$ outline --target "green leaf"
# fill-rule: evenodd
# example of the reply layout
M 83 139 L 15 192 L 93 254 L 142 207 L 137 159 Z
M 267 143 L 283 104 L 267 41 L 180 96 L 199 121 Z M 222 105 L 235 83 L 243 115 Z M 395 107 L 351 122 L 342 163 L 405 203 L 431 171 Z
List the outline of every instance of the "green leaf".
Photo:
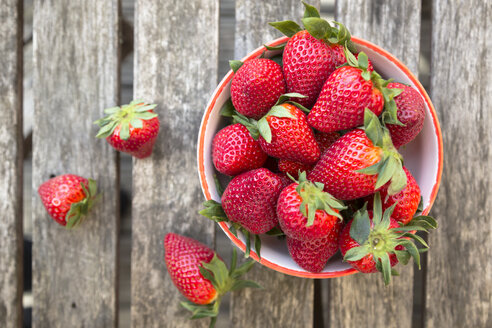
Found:
M 118 106 L 114 107 L 104 109 L 103 113 L 110 115 L 115 113 L 119 111 L 120 109 L 120 107 Z
M 424 206 L 423 203 L 423 198 L 421 195 L 419 203 L 417 210 L 417 212 L 421 212 L 420 213 L 422 212 L 424 208 L 422 207 Z
M 398 244 L 403 246 L 413 258 L 417 265 L 418 265 L 419 269 L 421 268 L 420 263 L 420 258 L 419 251 L 413 242 L 410 241 L 405 239 L 401 239 Z
M 285 107 L 280 105 L 276 105 L 278 106 L 273 106 L 270 110 L 265 116 L 274 116 L 280 118 L 289 118 L 293 119 L 297 118 Z
M 345 26 L 345 25 L 339 22 L 333 21 L 338 27 L 337 42 L 338 44 L 342 45 L 346 45 L 350 52 L 351 51 L 356 52 L 356 50 L 349 47 L 348 46 L 351 42 L 351 35 L 349 31 Z
M 291 98 L 291 97 L 298 98 L 307 98 L 307 96 L 305 96 L 299 93 L 285 93 L 287 94 L 282 94 L 278 99 L 274 106 L 276 106 L 285 102 Z
M 216 222 L 220 222 L 229 221 L 220 203 L 219 203 L 214 200 L 208 200 L 203 203 L 203 205 L 205 208 L 199 211 L 199 215 L 200 214 Z
M 383 276 L 383 278 L 386 286 L 387 285 L 391 282 L 391 265 L 388 253 L 384 253 L 380 258 Z
M 134 128 L 139 129 L 143 128 L 143 123 L 141 119 L 135 118 L 130 121 L 130 125 Z
M 286 103 L 292 104 L 293 105 L 300 109 L 304 112 L 308 114 L 310 113 L 310 110 L 302 105 L 296 102 L 292 101 L 287 101 Z
M 220 112 L 221 116 L 228 117 L 232 117 L 236 112 L 231 99 L 230 97 L 223 105 L 221 108 Z
M 259 235 L 255 235 L 255 250 L 257 254 L 259 259 L 261 259 L 260 250 L 261 252 L 261 240 Z
M 331 27 L 329 23 L 325 20 L 321 18 L 317 17 L 306 17 L 308 18 L 303 18 L 302 21 L 306 29 L 310 35 L 317 39 L 323 39 L 327 36 L 328 36 L 331 31 Z
M 362 70 L 361 76 L 364 80 L 369 81 L 371 78 L 371 73 L 369 71 L 365 70 L 363 72 Z
M 213 258 L 209 263 L 201 262 L 203 267 L 211 272 L 216 283 L 216 287 L 219 291 L 223 291 L 227 284 L 229 277 L 229 271 L 226 266 L 224 262 L 218 258 L 217 254 L 215 253 Z
M 425 240 L 421 237 L 415 234 L 409 233 L 404 233 L 402 237 L 410 238 L 415 240 L 421 243 L 424 247 L 428 248 L 429 247 Z
M 264 45 L 264 47 L 268 50 L 272 51 L 279 50 L 283 50 L 285 47 L 287 43 L 288 42 L 283 42 L 285 43 L 282 43 L 276 46 L 272 46 Z
M 314 17 L 320 17 L 320 14 L 316 7 L 310 5 L 303 1 L 304 2 L 302 2 L 305 7 L 304 15 L 303 18 Z
M 137 114 L 138 113 L 144 112 L 152 110 L 156 108 L 157 104 L 148 104 L 140 107 L 136 107 L 134 110 Z
M 357 170 L 355 172 L 364 174 L 369 175 L 374 175 L 378 173 L 380 169 L 380 166 L 384 163 L 381 161 L 378 162 L 365 168 Z
M 397 257 L 399 263 L 401 263 L 404 265 L 408 264 L 409 260 L 411 257 L 411 255 L 406 251 L 399 250 L 395 250 L 394 252 Z
M 287 21 L 271 22 L 269 24 L 278 30 L 285 35 L 289 37 L 291 37 L 297 33 L 298 32 L 302 30 L 300 26 L 296 23 L 292 21 L 288 20 Z
M 245 258 L 249 258 L 250 256 L 251 244 L 250 235 L 249 231 L 245 231 L 244 233 L 246 241 Z
M 371 228 L 370 224 L 370 220 L 367 211 L 361 212 L 357 212 L 352 222 L 350 229 L 350 236 L 362 246 L 367 240 L 369 236 Z
M 382 217 L 382 205 L 381 196 L 379 192 L 378 192 L 374 195 L 373 204 L 373 221 L 374 225 L 376 225 L 381 221 Z
M 359 52 L 357 60 L 358 60 L 358 65 L 361 69 L 366 70 L 368 69 L 368 59 L 367 55 L 363 52 Z
M 433 229 L 437 229 L 438 225 L 437 221 L 432 217 L 430 216 L 421 215 L 415 217 L 410 221 L 408 225 L 413 225 L 413 224 L 425 222 L 429 227 Z
M 238 60 L 231 60 L 230 59 L 229 64 L 233 72 L 236 73 L 243 64 L 243 62 Z
M 241 124 L 245 126 L 248 130 L 253 138 L 256 140 L 258 139 L 259 135 L 258 127 L 257 122 L 253 119 L 248 118 L 241 114 L 237 112 L 233 115 L 233 118 L 236 122 Z
M 102 126 L 97 135 L 96 134 L 96 138 L 105 138 L 113 134 L 115 128 L 118 124 L 118 121 L 112 121 L 107 124 Z
M 216 174 L 214 174 L 214 181 L 217 192 L 220 197 L 221 197 L 224 191 L 224 189 L 221 184 Z
M 235 247 L 232 247 L 232 253 L 231 262 L 229 270 L 230 277 L 235 270 L 237 265 L 237 251 Z
M 381 187 L 389 181 L 393 176 L 398 167 L 398 161 L 393 156 L 389 156 L 384 159 L 379 171 L 375 187 L 374 186 L 375 190 L 379 189 Z
M 379 147 L 383 147 L 383 130 L 380 123 L 378 118 L 372 111 L 365 107 L 364 114 L 364 126 L 365 132 L 368 138 L 372 141 L 375 146 Z
M 344 47 L 344 53 L 347 60 L 347 62 L 350 66 L 354 67 L 358 67 L 358 61 L 356 57 L 355 57 L 351 51 L 349 51 L 347 47 Z
M 267 235 L 274 236 L 283 236 L 285 235 L 281 229 L 278 226 L 273 228 L 267 232 L 266 233 Z
M 272 139 L 272 135 L 270 127 L 267 120 L 265 116 L 258 121 L 258 126 L 259 134 L 264 138 L 267 143 L 270 143 Z
M 364 246 L 358 246 L 360 247 L 355 247 L 348 250 L 345 255 L 343 259 L 345 261 L 357 261 L 361 259 L 368 254 L 367 248 Z
M 158 116 L 159 115 L 153 112 L 143 112 L 141 113 L 135 113 L 134 117 L 137 118 L 139 118 L 145 120 L 149 120 Z
M 199 270 L 203 277 L 208 280 L 213 284 L 215 288 L 218 288 L 218 285 L 214 277 L 214 276 L 211 271 L 207 270 L 205 267 L 201 266 L 199 266 Z
M 94 180 L 90 178 L 88 179 L 89 195 L 92 197 L 96 196 L 97 192 L 97 182 Z
M 395 163 L 396 167 L 393 173 L 393 175 L 391 179 L 391 182 L 388 188 L 388 194 L 390 195 L 394 195 L 398 193 L 406 187 L 407 183 L 407 177 L 400 160 L 395 160 Z
M 235 279 L 241 276 L 250 271 L 255 263 L 252 259 L 246 261 L 232 273 L 231 277 L 234 279 Z
M 262 289 L 264 288 L 255 282 L 250 280 L 238 280 L 237 282 L 236 280 L 230 290 L 233 291 L 245 288 L 253 288 Z
M 283 66 L 283 61 L 282 63 L 283 59 L 282 54 L 277 54 L 279 55 L 276 55 L 270 58 L 271 60 L 275 62 L 281 66 Z
M 380 226 L 385 229 L 385 230 L 389 228 L 390 224 L 390 219 L 395 207 L 396 207 L 397 203 L 396 201 L 395 203 L 385 210 L 383 216 Z
M 391 268 L 391 275 L 394 276 L 399 276 L 400 274 L 393 268 Z

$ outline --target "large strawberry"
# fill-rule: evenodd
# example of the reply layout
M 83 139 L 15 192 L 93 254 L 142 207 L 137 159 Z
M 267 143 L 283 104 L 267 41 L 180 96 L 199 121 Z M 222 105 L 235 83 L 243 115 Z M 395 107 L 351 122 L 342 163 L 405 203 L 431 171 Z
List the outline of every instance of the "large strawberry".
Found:
M 279 64 L 270 59 L 262 58 L 257 58 L 247 61 L 238 68 L 240 62 L 234 60 L 230 65 L 236 70 L 231 83 L 231 100 L 236 110 L 243 115 L 250 118 L 258 119 L 265 115 L 276 102 L 279 97 L 286 92 L 286 88 L 282 70 Z
M 349 65 L 338 68 L 328 79 L 324 85 L 316 102 L 308 116 L 308 122 L 311 127 L 323 132 L 331 132 L 354 128 L 363 124 L 364 120 L 364 110 L 367 108 L 378 116 L 382 113 L 384 106 L 384 102 L 382 89 L 385 82 L 377 73 L 368 71 L 368 58 L 363 52 L 359 53 L 357 60 L 350 52 L 346 51 Z
M 96 137 L 101 138 L 106 138 L 109 144 L 119 151 L 128 153 L 133 156 L 140 159 L 150 156 L 158 134 L 160 123 L 156 115 L 153 111 L 156 106 L 155 104 L 148 104 L 141 100 L 133 100 L 130 104 L 106 109 L 103 112 L 108 115 L 94 122 L 101 127 Z
M 304 3 L 306 10 L 302 21 L 306 30 L 301 30 L 300 26 L 292 21 L 286 21 L 270 23 L 271 25 L 279 30 L 290 38 L 286 45 L 283 53 L 282 66 L 284 75 L 287 85 L 287 91 L 304 94 L 307 98 L 299 100 L 299 103 L 307 107 L 311 107 L 315 102 L 326 80 L 335 69 L 339 60 L 336 53 L 332 49 L 331 45 L 338 43 L 342 45 L 350 41 L 351 36 L 343 25 L 340 24 L 340 29 L 333 28 L 328 22 L 321 18 L 317 9 Z
M 238 223 L 247 230 L 254 234 L 260 234 L 265 233 L 275 227 L 278 223 L 276 212 L 276 204 L 283 185 L 279 176 L 264 168 L 258 169 L 246 172 L 233 178 L 226 188 L 222 196 L 221 201 L 223 210 L 230 221 Z
M 412 87 L 399 83 L 394 82 L 387 85 L 387 89 L 399 89 L 403 91 L 400 94 L 394 97 L 397 110 L 397 119 L 401 124 L 385 124 L 390 132 L 394 146 L 398 148 L 412 141 L 419 133 L 423 127 L 425 116 L 425 105 L 422 96 Z M 383 120 L 385 117 L 383 114 Z M 391 121 L 386 122 L 391 123 Z
M 261 167 L 267 159 L 267 155 L 262 150 L 257 140 L 254 140 L 247 128 L 241 124 L 237 123 L 228 126 L 219 131 L 215 136 L 212 143 L 212 152 L 213 162 L 217 170 L 224 174 L 233 176 L 249 170 L 255 169 Z
M 287 246 L 290 254 L 294 261 L 302 268 L 310 272 L 315 272 L 313 273 L 321 272 L 329 259 L 338 251 L 338 237 L 340 230 L 341 224 L 338 224 L 330 233 L 330 234 L 322 238 L 308 241 L 297 240 L 288 236 L 286 238 Z
M 328 236 L 334 230 L 338 230 L 343 219 L 338 211 L 345 208 L 342 203 L 335 199 L 329 194 L 323 191 L 323 185 L 318 183 L 316 184 L 306 180 L 306 175 L 303 171 L 299 177 L 299 181 L 291 184 L 281 192 L 277 202 L 277 214 L 280 226 L 283 232 L 290 237 L 299 240 L 310 241 Z
M 354 219 L 348 222 L 343 229 L 340 235 L 339 242 L 340 249 L 345 261 L 355 268 L 359 271 L 365 273 L 382 272 L 385 284 L 389 284 L 392 275 L 397 274 L 390 268 L 399 262 L 406 264 L 412 256 L 420 269 L 420 261 L 419 252 L 425 251 L 425 249 L 419 250 L 411 240 L 416 240 L 426 247 L 428 247 L 424 240 L 420 237 L 409 233 L 409 231 L 416 230 L 427 231 L 427 229 L 438 227 L 435 220 L 429 217 L 418 217 L 415 221 L 415 226 L 400 226 L 391 216 L 394 206 L 389 207 L 383 214 L 380 195 L 377 192 L 374 198 L 373 211 L 367 211 L 365 206 L 355 214 Z
M 319 159 L 320 153 L 319 148 L 316 142 L 313 132 L 307 123 L 306 116 L 302 110 L 290 103 L 284 103 L 279 105 L 275 105 L 263 118 L 258 121 L 258 129 L 260 134 L 259 141 L 261 148 L 269 155 L 281 159 L 285 159 L 305 164 L 313 164 Z
M 182 302 L 181 305 L 193 313 L 192 319 L 207 317 L 211 317 L 212 321 L 210 326 L 214 326 L 219 310 L 222 296 L 229 291 L 247 287 L 261 288 L 256 283 L 251 281 L 237 279 L 243 274 L 249 271 L 254 263 L 253 261 L 247 261 L 240 267 L 236 269 L 236 250 L 233 251 L 232 267 L 229 271 L 224 262 L 209 248 L 205 245 L 193 239 L 173 233 L 168 233 L 165 237 L 164 241 L 165 253 L 165 260 L 168 272 L 171 279 L 180 292 L 190 301 L 188 302 Z
M 326 191 L 338 199 L 349 200 L 364 197 L 373 193 L 389 181 L 388 194 L 394 195 L 405 187 L 407 182 L 406 176 L 402 166 L 402 157 L 392 145 L 388 130 L 381 126 L 377 117 L 369 110 L 365 110 L 365 130 L 359 129 L 352 130 L 341 137 L 323 154 L 318 162 L 308 175 L 309 180 L 323 183 Z
M 97 197 L 97 186 L 96 181 L 71 174 L 67 174 L 48 179 L 38 189 L 41 200 L 49 215 L 58 223 L 68 228 L 72 228 L 79 225 L 92 207 Z

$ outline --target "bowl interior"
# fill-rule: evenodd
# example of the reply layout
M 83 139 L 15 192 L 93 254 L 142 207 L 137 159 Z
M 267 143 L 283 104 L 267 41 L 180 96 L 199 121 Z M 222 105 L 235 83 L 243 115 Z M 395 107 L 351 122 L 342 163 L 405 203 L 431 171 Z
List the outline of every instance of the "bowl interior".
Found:
M 400 149 L 405 165 L 415 178 L 420 187 L 424 203 L 424 213 L 428 213 L 436 195 L 441 173 L 442 151 L 442 146 L 440 130 L 436 115 L 429 98 L 425 91 L 418 81 L 405 66 L 390 54 L 378 47 L 364 40 L 352 37 L 359 51 L 363 51 L 367 54 L 376 70 L 386 79 L 391 78 L 395 81 L 413 86 L 424 97 L 426 108 L 426 116 L 424 125 L 422 130 L 415 140 Z M 225 119 L 220 116 L 220 109 L 230 96 L 230 85 L 233 73 L 230 71 L 221 82 L 215 91 L 208 105 L 203 117 L 199 133 L 198 160 L 199 171 L 202 189 L 206 198 L 221 202 L 215 186 L 214 174 L 218 174 L 213 166 L 211 146 L 213 137 L 218 130 L 227 124 Z M 293 261 L 288 252 L 285 240 L 261 234 L 261 263 L 275 270 L 300 277 L 321 278 L 341 276 L 357 272 L 346 263 L 342 262 L 341 255 L 337 254 L 329 261 L 321 273 L 311 273 L 302 269 Z M 240 232 L 236 238 L 230 231 L 226 223 L 220 223 L 221 228 L 236 245 L 244 251 L 245 247 L 245 238 Z M 260 56 L 265 47 L 261 47 L 244 57 L 243 61 Z M 274 46 L 286 41 L 286 37 L 273 41 L 269 45 Z M 268 51 L 265 57 L 271 57 L 279 53 L 278 51 Z M 258 261 L 258 256 L 252 252 L 252 257 Z

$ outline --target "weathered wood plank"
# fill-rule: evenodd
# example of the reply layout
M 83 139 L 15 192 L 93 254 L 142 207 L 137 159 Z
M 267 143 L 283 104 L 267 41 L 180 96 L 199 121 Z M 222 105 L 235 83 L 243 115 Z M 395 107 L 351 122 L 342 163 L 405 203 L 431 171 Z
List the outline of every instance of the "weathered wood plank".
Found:
M 389 287 L 385 287 L 379 274 L 367 275 L 358 274 L 329 281 L 326 292 L 328 303 L 325 308 L 328 313 L 327 327 L 363 327 L 367 326 L 412 327 L 413 287 L 413 268 L 410 264 L 405 267 L 398 268 L 401 276 L 394 279 Z M 336 19 L 346 25 L 353 35 L 364 38 L 386 49 L 400 59 L 417 75 L 418 71 L 421 1 L 368 1 L 358 0 L 356 1 L 338 1 L 336 7 Z
M 0 68 L 0 152 L 2 156 L 0 163 L 0 236 L 0 327 L 21 327 L 22 323 L 22 216 L 22 120 L 22 0 L 0 0 Z
M 67 0 L 54 2 L 37 0 L 34 5 L 34 104 L 35 108 L 33 150 L 33 216 L 34 222 L 33 245 L 33 327 L 115 327 L 117 323 L 117 257 L 119 210 L 117 157 L 115 151 L 103 140 L 96 139 L 97 127 L 92 122 L 103 115 L 103 109 L 117 104 L 119 91 L 119 0 L 101 2 L 96 0 L 73 1 Z M 39 185 L 51 176 L 60 174 L 71 173 L 96 179 L 103 196 L 84 223 L 76 231 L 68 231 L 49 218 L 36 192 Z
M 217 83 L 218 53 L 219 1 L 201 0 L 177 1 L 140 0 L 136 2 L 135 31 L 135 80 L 134 96 L 158 104 L 156 111 L 161 119 L 160 131 L 152 157 L 144 160 L 134 160 L 133 182 L 132 307 L 132 326 L 137 327 L 186 327 L 207 325 L 209 320 L 188 321 L 189 313 L 179 305 L 180 294 L 169 279 L 164 261 L 163 239 L 167 232 L 176 232 L 197 239 L 209 245 L 213 244 L 214 224 L 197 214 L 203 200 L 196 168 L 196 141 L 200 122 L 206 103 Z
M 312 280 L 288 276 L 257 264 L 247 278 L 257 281 L 267 289 L 263 291 L 245 289 L 234 293 L 231 297 L 231 320 L 234 327 L 305 327 L 313 321 L 314 284 Z M 286 1 L 277 0 L 273 1 L 264 1 L 236 0 L 236 9 L 235 58 L 239 59 L 263 44 L 283 35 L 267 23 L 269 22 L 291 19 L 300 22 L 304 9 L 301 2 L 292 0 Z M 319 1 L 309 1 L 319 8 Z
M 426 311 L 425 318 L 426 327 L 492 327 L 492 252 L 490 246 L 492 242 L 491 224 L 492 200 L 492 113 L 491 109 L 492 99 L 492 57 L 490 53 L 492 29 L 490 18 L 492 14 L 492 2 L 479 0 L 456 2 L 441 1 L 435 0 L 433 6 L 431 85 L 431 96 L 441 122 L 444 148 L 444 172 L 440 190 L 433 212 L 440 221 L 440 228 L 430 236 L 431 251 L 428 256 Z

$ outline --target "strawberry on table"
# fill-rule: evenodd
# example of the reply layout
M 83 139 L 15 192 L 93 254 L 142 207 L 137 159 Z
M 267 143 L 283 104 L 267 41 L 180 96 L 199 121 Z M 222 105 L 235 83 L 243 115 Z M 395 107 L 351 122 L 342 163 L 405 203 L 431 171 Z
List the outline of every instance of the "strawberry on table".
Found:
M 180 304 L 193 313 L 191 319 L 196 319 L 206 317 L 211 317 L 211 322 L 210 327 L 214 326 L 219 310 L 222 297 L 227 292 L 247 287 L 262 288 L 253 281 L 239 279 L 240 276 L 249 271 L 254 263 L 253 261 L 247 261 L 237 269 L 236 267 L 237 255 L 234 248 L 230 271 L 226 266 L 224 262 L 216 255 L 216 253 L 205 245 L 193 239 L 174 233 L 168 233 L 165 237 L 164 241 L 166 266 L 170 277 L 177 289 L 189 300 Z
M 133 156 L 140 159 L 150 156 L 159 131 L 160 122 L 153 110 L 157 106 L 154 104 L 148 104 L 141 100 L 133 100 L 130 104 L 106 109 L 103 112 L 108 115 L 94 122 L 101 127 L 96 137 L 101 138 L 105 138 L 112 147 L 119 151 L 128 153 Z
M 256 58 L 248 61 L 243 64 L 239 61 L 232 61 L 231 66 L 235 72 L 234 76 L 231 83 L 231 100 L 237 112 L 249 118 L 258 119 L 262 117 L 276 102 L 279 97 L 286 92 L 284 77 L 280 65 L 272 60 L 264 58 Z
M 50 179 L 44 182 L 38 189 L 39 195 L 44 206 L 51 217 L 58 223 L 68 228 L 72 228 L 78 226 L 91 209 L 97 197 L 97 185 L 95 180 L 85 178 L 71 174 L 65 174 Z
M 397 193 L 405 187 L 407 183 L 406 175 L 403 169 L 402 158 L 392 143 L 387 129 L 380 125 L 379 119 L 372 111 L 365 109 L 365 128 L 352 130 L 341 137 L 331 145 L 308 175 L 309 180 L 324 183 L 324 190 L 340 200 L 350 200 L 371 195 L 389 181 L 388 194 L 392 195 Z
M 227 175 L 233 176 L 252 169 L 260 168 L 265 162 L 267 158 L 266 154 L 261 148 L 257 140 L 254 140 L 247 128 L 241 124 L 237 123 L 226 127 L 219 131 L 215 136 L 212 143 L 212 155 L 215 168 L 220 172 Z
M 392 275 L 398 275 L 391 267 L 400 262 L 406 265 L 411 256 L 420 268 L 420 258 L 419 253 L 426 250 L 428 246 L 422 238 L 409 232 L 414 230 L 427 231 L 436 228 L 437 224 L 433 218 L 424 216 L 415 218 L 414 225 L 400 226 L 397 221 L 391 217 L 395 204 L 387 209 L 383 213 L 380 194 L 376 193 L 374 197 L 373 211 L 367 211 L 365 206 L 355 214 L 354 219 L 348 222 L 343 229 L 340 235 L 339 242 L 339 246 L 344 259 L 353 267 L 359 271 L 365 273 L 382 272 L 385 284 L 389 284 Z M 418 249 L 412 241 L 413 240 L 420 242 L 426 248 L 422 249 Z
M 397 120 L 402 124 L 393 124 L 388 120 L 386 126 L 390 132 L 393 143 L 396 148 L 398 148 L 412 141 L 419 133 L 423 127 L 425 116 L 425 105 L 422 97 L 414 88 L 400 83 L 392 82 L 387 85 L 387 89 L 399 89 L 403 91 L 393 98 L 397 109 Z

